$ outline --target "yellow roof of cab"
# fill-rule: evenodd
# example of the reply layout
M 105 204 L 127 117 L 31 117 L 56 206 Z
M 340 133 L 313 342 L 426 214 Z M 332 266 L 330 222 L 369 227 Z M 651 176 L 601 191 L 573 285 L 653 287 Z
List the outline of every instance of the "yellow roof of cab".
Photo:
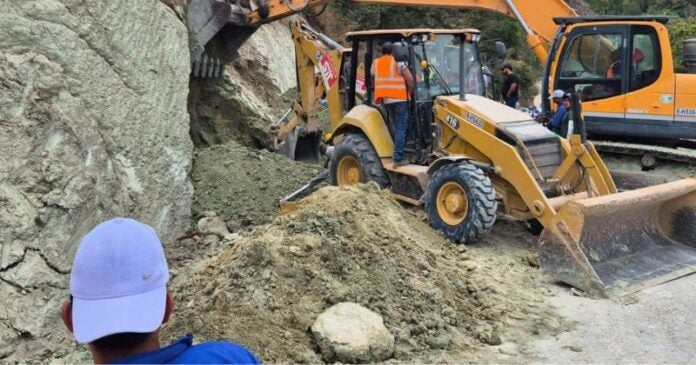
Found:
M 458 29 L 441 29 L 419 28 L 413 29 L 385 29 L 349 32 L 345 35 L 347 39 L 351 39 L 353 37 L 370 36 L 399 36 L 408 37 L 415 34 L 451 34 L 456 35 L 473 33 L 478 34 L 481 32 L 477 29 L 472 28 Z

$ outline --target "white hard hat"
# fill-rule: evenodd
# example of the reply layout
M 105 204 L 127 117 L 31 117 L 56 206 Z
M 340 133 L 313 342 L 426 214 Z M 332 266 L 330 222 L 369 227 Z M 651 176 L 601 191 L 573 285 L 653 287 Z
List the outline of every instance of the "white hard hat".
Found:
M 550 99 L 558 98 L 562 98 L 565 94 L 565 92 L 563 90 L 559 89 L 555 90 L 554 90 L 552 94 L 549 98 Z

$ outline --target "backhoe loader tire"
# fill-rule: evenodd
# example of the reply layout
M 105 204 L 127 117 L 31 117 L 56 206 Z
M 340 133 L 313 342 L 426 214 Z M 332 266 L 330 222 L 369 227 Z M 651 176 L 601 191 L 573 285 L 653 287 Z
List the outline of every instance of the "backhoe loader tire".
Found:
M 381 161 L 368 139 L 363 134 L 355 133 L 349 133 L 336 145 L 329 166 L 331 184 L 339 186 L 339 169 L 342 160 L 353 160 L 357 165 L 357 169 L 360 175 L 357 182 L 364 183 L 371 181 L 376 182 L 381 188 L 385 188 L 390 185 L 390 181 L 381 163 Z
M 490 180 L 479 168 L 467 163 L 457 163 L 443 166 L 434 174 L 429 183 L 425 195 L 425 210 L 431 225 L 449 239 L 457 243 L 474 243 L 489 232 L 493 227 L 496 217 L 497 204 L 495 192 Z

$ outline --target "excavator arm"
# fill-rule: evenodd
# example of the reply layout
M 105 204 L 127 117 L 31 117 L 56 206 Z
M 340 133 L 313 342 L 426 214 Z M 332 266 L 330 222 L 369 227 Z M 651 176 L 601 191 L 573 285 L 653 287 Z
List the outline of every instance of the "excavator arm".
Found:
M 297 70 L 298 100 L 290 111 L 274 127 L 272 131 L 276 149 L 282 154 L 293 160 L 318 162 L 319 145 L 322 137 L 319 119 L 319 112 L 322 107 L 320 100 L 325 100 L 329 110 L 329 118 L 331 125 L 335 125 L 342 116 L 342 104 L 340 96 L 341 81 L 340 81 L 343 56 L 348 50 L 322 33 L 315 30 L 302 20 L 294 20 L 290 26 L 295 49 Z
M 410 6 L 449 7 L 449 8 L 486 10 L 515 18 L 523 28 L 527 36 L 527 43 L 543 64 L 548 56 L 549 46 L 554 39 L 558 27 L 553 20 L 554 17 L 573 17 L 578 15 L 564 0 L 546 0 L 540 1 L 518 0 L 351 0 L 356 3 Z
M 205 44 L 227 24 L 249 27 L 254 27 L 305 11 L 326 5 L 331 0 L 250 0 L 234 2 L 223 0 L 191 0 L 187 7 L 187 22 L 192 42 L 192 58 L 197 61 L 202 55 Z M 578 15 L 564 0 L 530 1 L 526 0 L 352 0 L 352 2 L 360 4 L 410 6 L 444 7 L 463 9 L 487 10 L 515 18 L 521 25 L 527 35 L 527 43 L 543 63 L 548 56 L 549 46 L 554 39 L 557 27 L 552 18 L 559 17 L 573 17 Z

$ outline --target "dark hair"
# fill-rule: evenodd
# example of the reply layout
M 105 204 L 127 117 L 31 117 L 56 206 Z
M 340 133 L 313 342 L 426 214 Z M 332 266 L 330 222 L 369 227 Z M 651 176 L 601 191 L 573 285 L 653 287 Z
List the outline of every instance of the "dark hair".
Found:
M 90 343 L 90 344 L 94 346 L 97 351 L 104 352 L 117 352 L 124 351 L 138 347 L 147 341 L 148 337 L 154 333 L 118 333 L 112 335 L 106 336 L 98 339 Z
M 567 93 L 563 95 L 562 99 L 564 100 L 568 100 L 572 101 L 571 95 Z
M 509 64 L 504 64 L 501 69 L 502 72 L 504 70 L 507 69 L 511 71 L 513 71 L 513 69 L 511 65 Z
M 381 50 L 383 54 L 392 54 L 393 47 L 392 42 L 387 41 L 383 43 Z

